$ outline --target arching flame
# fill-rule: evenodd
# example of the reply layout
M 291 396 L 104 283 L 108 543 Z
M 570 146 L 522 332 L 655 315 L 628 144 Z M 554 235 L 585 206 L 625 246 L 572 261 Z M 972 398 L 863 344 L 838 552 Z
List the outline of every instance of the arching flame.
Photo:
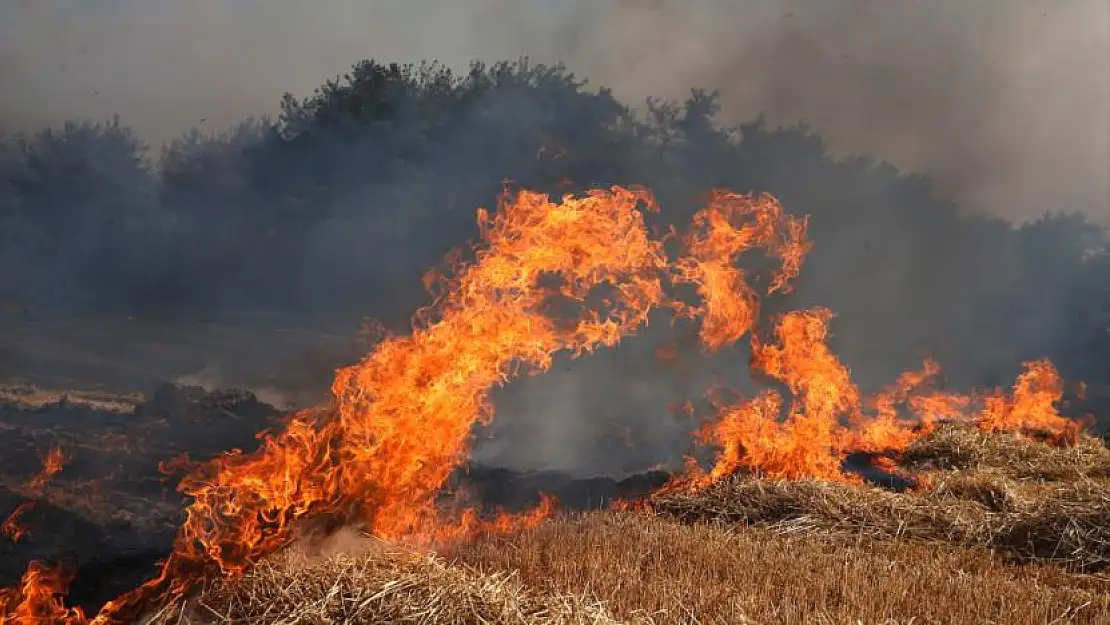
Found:
M 194 499 L 174 550 L 159 579 L 104 608 L 103 623 L 123 617 L 149 596 L 181 594 L 204 575 L 237 574 L 291 539 L 294 521 L 319 516 L 362 523 L 380 538 L 433 541 L 477 527 L 473 513 L 445 519 L 434 501 L 453 469 L 465 459 L 472 425 L 492 419 L 491 389 L 521 372 L 546 370 L 559 350 L 576 355 L 612 345 L 647 321 L 650 312 L 664 302 L 663 282 L 669 265 L 660 242 L 649 237 L 642 209 L 654 210 L 654 200 L 647 191 L 619 187 L 553 203 L 548 196 L 527 192 L 504 198 L 497 215 L 479 211 L 482 244 L 471 263 L 454 262 L 446 275 L 431 274 L 426 281 L 440 293 L 434 304 L 418 314 L 418 322 L 411 335 L 385 338 L 362 362 L 337 372 L 330 408 L 295 415 L 282 433 L 265 437 L 258 453 L 233 454 L 194 469 L 182 482 L 180 490 Z M 500 516 L 490 524 L 494 529 L 535 522 L 549 507 L 521 517 Z M 586 303 L 602 292 L 601 310 Z

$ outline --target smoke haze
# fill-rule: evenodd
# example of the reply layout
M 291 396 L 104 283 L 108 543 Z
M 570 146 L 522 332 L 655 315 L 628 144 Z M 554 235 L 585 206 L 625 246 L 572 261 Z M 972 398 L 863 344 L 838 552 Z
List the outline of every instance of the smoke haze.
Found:
M 71 118 L 102 119 L 116 113 L 154 147 L 194 127 L 218 132 L 253 115 L 276 113 L 282 92 L 303 97 L 362 58 L 411 62 L 436 58 L 450 66 L 528 56 L 541 63 L 563 63 L 594 86 L 611 87 L 620 101 L 637 105 L 650 95 L 683 101 L 695 86 L 721 91 L 719 122 L 742 123 L 764 113 L 770 125 L 809 122 L 837 155 L 865 154 L 911 171 L 931 173 L 962 208 L 1020 221 L 1052 212 L 1079 211 L 1110 224 L 1110 10 L 1104 0 L 1031 1 L 679 0 L 404 0 L 295 2 L 291 0 L 10 0 L 0 5 L 0 129 L 36 129 Z M 835 186 L 844 170 L 826 169 L 812 179 L 791 155 L 767 165 L 785 185 L 789 210 L 812 211 L 823 229 L 789 306 L 825 305 L 838 313 L 832 342 L 862 386 L 871 390 L 919 363 L 926 347 L 961 381 L 1008 383 L 1016 354 L 1073 349 L 1055 334 L 1069 322 L 1058 267 L 1047 260 L 1070 250 L 1051 240 L 1028 243 L 1037 269 L 1019 291 L 1035 300 L 1030 325 L 992 329 L 1016 316 L 1014 301 L 1004 298 L 1014 259 L 978 243 L 937 253 L 952 240 L 943 216 L 933 223 L 905 215 L 938 207 L 928 192 L 865 173 Z M 528 130 L 546 126 L 576 137 L 593 133 L 557 102 L 541 112 L 532 95 L 504 90 L 465 114 L 426 161 L 396 177 L 383 164 L 394 157 L 387 142 L 311 155 L 327 184 L 327 201 L 284 259 L 269 240 L 210 237 L 214 216 L 248 214 L 274 198 L 237 192 L 242 172 L 197 155 L 196 162 L 217 164 L 177 184 L 176 226 L 226 255 L 191 266 L 171 250 L 163 260 L 179 273 L 226 275 L 253 258 L 266 272 L 228 281 L 240 304 L 257 293 L 278 292 L 290 300 L 401 318 L 424 299 L 418 275 L 473 228 L 472 205 L 457 207 L 455 222 L 434 217 L 447 186 L 477 197 L 470 185 L 496 187 L 509 162 L 524 179 L 547 166 L 529 158 L 485 156 Z M 498 395 L 497 439 L 480 446 L 478 459 L 514 467 L 614 473 L 641 470 L 656 461 L 677 460 L 691 422 L 669 413 L 671 402 L 700 398 L 715 379 L 735 388 L 749 383 L 744 347 L 680 371 L 653 356 L 673 336 L 658 325 L 614 351 L 560 364 L 546 376 L 520 379 Z M 294 354 L 285 328 L 241 344 L 189 336 L 196 350 L 156 371 L 200 386 L 243 385 L 276 393 L 281 381 L 247 380 L 230 361 L 248 355 L 272 369 L 309 371 L 321 391 L 334 367 L 358 356 L 309 336 Z M 43 263 L 8 263 L 51 290 L 58 282 Z M 301 169 L 308 158 L 273 167 L 259 188 Z M 104 281 L 88 280 L 74 288 L 105 300 Z M 145 351 L 115 349 L 120 362 L 141 361 Z M 373 311 L 341 296 L 374 294 Z M 598 148 L 603 167 L 622 154 Z M 70 220 L 71 212 L 59 211 L 46 230 Z M 847 201 L 868 205 L 864 210 L 840 211 Z M 256 204 L 223 210 L 245 196 Z M 902 214 L 907 197 L 926 198 Z M 767 155 L 752 147 L 748 166 Z M 712 163 L 684 163 L 689 172 Z M 666 168 L 654 181 L 676 177 Z
M 649 95 L 682 98 L 692 86 L 721 90 L 724 121 L 744 121 L 764 112 L 771 123 L 811 122 L 837 152 L 875 154 L 905 169 L 930 173 L 965 206 L 1021 221 L 1051 210 L 1082 210 L 1101 222 L 1110 219 L 1110 9 L 1104 0 L 1012 0 L 969 3 L 957 0 L 869 2 L 861 0 L 696 1 L 658 0 L 482 0 L 477 2 L 328 0 L 309 4 L 290 0 L 200 0 L 184 3 L 167 0 L 18 0 L 0 5 L 0 120 L 21 128 L 69 118 L 104 118 L 116 112 L 154 146 L 195 125 L 220 129 L 248 116 L 273 111 L 282 92 L 304 95 L 360 58 L 412 60 L 437 58 L 450 65 L 528 55 L 540 62 L 566 61 L 570 69 L 633 103 Z

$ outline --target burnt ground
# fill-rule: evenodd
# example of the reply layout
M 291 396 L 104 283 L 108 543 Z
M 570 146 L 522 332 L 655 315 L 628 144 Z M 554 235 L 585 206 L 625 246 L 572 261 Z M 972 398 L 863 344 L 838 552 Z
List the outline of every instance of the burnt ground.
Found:
M 33 501 L 33 506 L 19 518 L 27 533 L 16 541 L 0 536 L 0 585 L 16 584 L 31 559 L 64 564 L 75 569 L 74 598 L 87 605 L 100 604 L 148 577 L 158 558 L 167 553 L 182 517 L 185 503 L 159 471 L 159 463 L 184 453 L 201 460 L 231 448 L 249 449 L 257 444 L 256 432 L 280 423 L 281 412 L 243 391 L 209 393 L 198 387 L 164 385 L 130 412 L 66 400 L 37 406 L 11 402 L 0 404 L 0 455 L 5 460 L 0 482 L 0 517 L 6 519 L 20 505 Z M 41 455 L 58 446 L 67 457 L 62 471 L 40 489 L 28 488 L 28 480 L 42 468 Z

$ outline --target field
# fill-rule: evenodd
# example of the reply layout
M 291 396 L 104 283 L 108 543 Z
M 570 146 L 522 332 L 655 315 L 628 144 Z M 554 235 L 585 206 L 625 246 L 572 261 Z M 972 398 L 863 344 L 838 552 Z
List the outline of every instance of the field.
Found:
M 186 606 L 175 605 L 154 617 L 156 622 L 376 623 L 380 622 L 503 623 L 1101 623 L 1110 619 L 1110 578 L 1105 575 L 1110 558 L 1110 451 L 1097 439 L 1085 438 L 1073 449 L 1062 449 L 1005 435 L 986 435 L 950 427 L 918 443 L 906 460 L 927 472 L 931 484 L 918 492 L 897 493 L 875 487 L 737 478 L 703 492 L 657 495 L 635 509 L 562 514 L 529 531 L 486 535 L 442 548 L 435 557 L 377 541 L 347 530 L 314 547 L 296 546 L 235 583 L 212 586 Z
M 915 489 L 737 477 L 696 492 L 663 492 L 618 509 L 558 513 L 532 530 L 487 534 L 443 545 L 434 554 L 366 537 L 355 528 L 345 528 L 322 541 L 296 543 L 237 581 L 211 584 L 184 604 L 173 603 L 147 616 L 153 623 L 382 623 L 1101 623 L 1110 617 L 1110 450 L 1098 439 L 1084 435 L 1074 447 L 1059 447 L 1006 434 L 985 434 L 963 427 L 942 427 L 907 450 L 899 470 L 923 476 Z M 80 480 L 63 472 L 41 499 L 72 511 L 110 535 L 113 522 L 155 536 L 156 521 L 168 529 L 177 521 L 174 500 L 163 495 L 161 513 L 149 505 L 157 497 L 142 485 L 112 481 L 76 502 L 71 496 Z M 174 409 L 166 388 L 159 399 L 69 392 L 69 410 L 86 405 L 92 414 L 126 414 L 134 420 L 134 404 Z M 58 394 L 9 390 L 4 421 L 11 425 L 16 405 L 39 418 L 48 416 Z M 227 404 L 229 412 L 243 417 L 241 440 L 271 414 L 241 398 Z M 149 563 L 118 574 L 118 584 L 136 583 L 151 570 Z M 212 396 L 185 397 L 195 418 Z M 56 423 L 30 438 L 66 435 Z M 187 432 L 184 420 L 168 425 L 178 439 Z M 91 472 L 96 465 L 86 450 L 81 466 Z M 94 563 L 112 560 L 100 552 L 87 558 Z M 117 535 L 101 549 L 121 548 Z M 130 437 L 154 445 L 158 437 Z M 36 546 L 34 538 L 13 547 Z M 158 553 L 166 544 L 146 545 Z

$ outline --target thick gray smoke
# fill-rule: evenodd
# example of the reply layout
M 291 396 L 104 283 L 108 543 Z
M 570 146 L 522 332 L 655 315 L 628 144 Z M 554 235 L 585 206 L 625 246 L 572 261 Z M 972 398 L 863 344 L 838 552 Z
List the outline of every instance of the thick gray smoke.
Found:
M 271 1 L 73 0 L 13 0 L 0 6 L 0 119 L 14 125 L 32 125 L 74 117 L 103 118 L 117 112 L 154 145 L 198 123 L 215 129 L 273 109 L 281 92 L 304 94 L 360 58 L 437 59 L 459 67 L 474 58 L 499 59 L 528 55 L 541 62 L 566 61 L 571 69 L 632 102 L 648 95 L 682 97 L 691 86 L 719 89 L 723 95 L 723 118 L 744 121 L 763 111 L 771 122 L 809 121 L 840 152 L 876 154 L 910 170 L 930 172 L 966 206 L 1023 221 L 1050 209 L 1083 210 L 1102 222 L 1110 218 L 1110 9 L 1104 0 L 885 1 L 847 0 L 481 0 L 474 2 L 382 0 Z

